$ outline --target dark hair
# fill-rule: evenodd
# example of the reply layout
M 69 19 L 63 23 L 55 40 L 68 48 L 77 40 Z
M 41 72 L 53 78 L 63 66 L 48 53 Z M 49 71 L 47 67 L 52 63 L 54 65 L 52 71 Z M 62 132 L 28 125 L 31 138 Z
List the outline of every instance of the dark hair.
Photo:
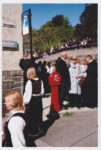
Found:
M 91 55 L 87 55 L 86 58 L 90 58 L 88 59 L 92 60 L 92 56 Z
M 42 65 L 42 62 L 40 61 L 39 60 L 38 65 Z

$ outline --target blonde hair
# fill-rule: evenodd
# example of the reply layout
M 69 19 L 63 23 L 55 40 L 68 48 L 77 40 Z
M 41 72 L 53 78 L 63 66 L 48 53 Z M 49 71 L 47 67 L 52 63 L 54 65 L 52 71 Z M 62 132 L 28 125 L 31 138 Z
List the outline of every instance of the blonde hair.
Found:
M 28 69 L 27 72 L 27 77 L 29 80 L 33 78 L 36 78 L 36 71 L 34 67 L 32 67 Z
M 9 101 L 9 103 L 14 107 L 12 108 L 20 107 L 18 108 L 23 108 L 23 98 L 21 93 L 17 91 L 11 91 L 7 93 L 4 98 L 6 100 L 4 101 Z
M 50 67 L 53 66 L 55 67 L 55 61 L 53 61 L 50 63 Z
M 78 59 L 78 63 L 81 65 L 82 64 L 82 60 L 80 59 Z

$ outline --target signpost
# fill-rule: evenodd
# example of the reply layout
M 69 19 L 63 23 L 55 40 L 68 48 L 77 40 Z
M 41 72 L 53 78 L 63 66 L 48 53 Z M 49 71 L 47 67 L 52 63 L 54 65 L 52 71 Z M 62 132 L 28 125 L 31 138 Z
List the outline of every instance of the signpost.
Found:
M 22 18 L 23 32 L 23 36 L 27 35 L 28 33 L 29 35 L 29 12 L 27 11 L 23 13 Z
M 22 31 L 23 36 L 28 35 L 29 33 L 30 37 L 30 49 L 31 59 L 32 57 L 32 33 L 31 20 L 31 9 L 28 10 L 22 13 L 22 29 L 23 33 Z

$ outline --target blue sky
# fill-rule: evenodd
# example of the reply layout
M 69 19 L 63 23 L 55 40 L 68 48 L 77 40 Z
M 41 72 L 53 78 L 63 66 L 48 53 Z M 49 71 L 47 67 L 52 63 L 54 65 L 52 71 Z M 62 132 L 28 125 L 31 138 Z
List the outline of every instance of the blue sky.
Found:
M 67 16 L 72 26 L 74 26 L 78 23 L 80 23 L 79 18 L 82 13 L 83 12 L 85 8 L 85 4 L 23 4 L 23 11 L 25 11 L 29 9 L 31 9 L 32 15 L 32 28 L 37 29 L 38 29 L 48 21 L 53 20 L 51 19 L 57 15 L 60 15 L 61 14 L 65 17 Z

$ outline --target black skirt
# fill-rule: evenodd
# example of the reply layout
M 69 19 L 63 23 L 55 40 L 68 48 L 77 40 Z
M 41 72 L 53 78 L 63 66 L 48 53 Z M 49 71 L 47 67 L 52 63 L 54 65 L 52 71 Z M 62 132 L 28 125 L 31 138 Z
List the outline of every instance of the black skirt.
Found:
M 31 133 L 35 133 L 38 132 L 38 128 L 42 126 L 42 117 L 43 113 L 42 104 L 42 99 L 43 98 L 39 97 L 32 96 L 30 103 L 27 105 L 26 106 L 26 114 L 28 119 L 28 123 L 27 123 L 29 127 Z

